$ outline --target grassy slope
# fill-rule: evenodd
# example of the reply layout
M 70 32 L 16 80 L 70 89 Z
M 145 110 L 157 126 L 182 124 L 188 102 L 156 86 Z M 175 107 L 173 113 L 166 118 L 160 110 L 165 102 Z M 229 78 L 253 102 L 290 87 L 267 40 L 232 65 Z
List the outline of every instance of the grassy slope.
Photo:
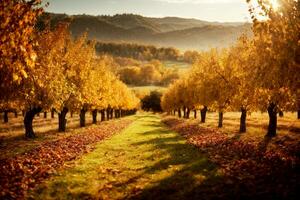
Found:
M 98 144 L 96 149 L 79 160 L 70 168 L 60 172 L 51 179 L 36 189 L 31 195 L 36 199 L 82 199 L 86 198 L 111 199 L 122 199 L 126 198 L 137 199 L 172 199 L 176 198 L 181 199 L 192 194 L 194 197 L 201 196 L 201 190 L 197 193 L 195 189 L 200 185 L 205 188 L 209 188 L 211 184 L 218 180 L 218 176 L 217 169 L 195 148 L 187 144 L 185 140 L 176 133 L 169 130 L 161 123 L 158 116 L 146 114 L 148 115 L 138 115 L 135 122 L 121 134 L 115 136 L 109 140 Z

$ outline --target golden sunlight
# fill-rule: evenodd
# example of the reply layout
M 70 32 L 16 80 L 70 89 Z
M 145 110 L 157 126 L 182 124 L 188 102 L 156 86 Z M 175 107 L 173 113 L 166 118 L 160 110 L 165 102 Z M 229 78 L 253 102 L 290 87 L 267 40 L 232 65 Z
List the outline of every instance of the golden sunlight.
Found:
M 280 5 L 278 1 L 279 0 L 269 0 L 270 3 L 272 7 L 275 11 L 277 11 Z

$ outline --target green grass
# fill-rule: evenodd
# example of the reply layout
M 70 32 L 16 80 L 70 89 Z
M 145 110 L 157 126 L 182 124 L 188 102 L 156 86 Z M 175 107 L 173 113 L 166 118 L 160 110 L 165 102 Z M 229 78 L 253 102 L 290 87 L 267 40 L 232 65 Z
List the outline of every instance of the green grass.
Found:
M 166 128 L 160 121 L 159 115 L 141 114 L 135 117 L 136 121 L 129 127 L 121 133 L 97 145 L 95 150 L 73 163 L 69 163 L 72 167 L 67 168 L 60 170 L 57 174 L 30 193 L 29 198 L 40 199 L 87 199 L 91 198 L 102 199 L 183 199 L 192 194 L 193 198 L 200 197 L 204 188 L 210 188 L 211 184 L 219 180 L 221 176 L 218 172 L 217 168 L 212 164 L 195 148 L 187 144 L 184 138 Z

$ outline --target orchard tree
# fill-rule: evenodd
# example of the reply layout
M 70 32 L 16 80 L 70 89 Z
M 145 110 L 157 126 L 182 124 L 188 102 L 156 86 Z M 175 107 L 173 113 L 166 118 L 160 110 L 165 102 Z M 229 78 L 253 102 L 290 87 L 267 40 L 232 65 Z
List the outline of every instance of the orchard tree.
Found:
M 211 80 L 213 77 L 213 73 L 210 72 L 211 68 L 211 52 L 202 52 L 199 56 L 199 57 L 194 64 L 191 71 L 189 76 L 191 85 L 190 86 L 196 92 L 195 103 L 197 105 L 201 107 L 200 111 L 201 123 L 205 123 L 206 119 L 206 115 L 208 108 L 208 107 L 212 105 L 213 101 L 211 93 L 212 92 L 211 85 Z
M 278 0 L 276 7 L 273 1 L 266 0 L 254 1 L 246 0 L 250 5 L 257 4 L 258 6 L 251 6 L 250 11 L 253 21 L 254 43 L 257 56 L 255 56 L 256 66 L 252 73 L 255 73 L 257 86 L 262 94 L 260 100 L 265 103 L 260 104 L 266 106 L 261 109 L 268 110 L 269 118 L 268 136 L 276 136 L 277 120 L 277 114 L 280 110 L 284 111 L 290 108 L 295 99 L 299 101 L 299 97 L 294 97 L 299 95 L 300 81 L 299 82 L 300 73 L 300 62 L 299 58 L 300 52 L 299 36 L 300 28 L 300 15 L 299 13 L 300 5 L 299 1 L 293 0 Z M 282 94 L 283 90 L 286 94 Z
M 21 0 L 1 0 L 0 3 L 0 70 L 0 100 L 8 95 L 17 92 L 17 87 L 26 79 L 30 76 L 30 72 L 34 67 L 37 55 L 34 50 L 34 46 L 33 33 L 37 18 L 43 11 L 41 4 L 41 0 L 33 0 L 29 1 Z
M 237 82 L 235 75 L 236 68 L 235 70 L 228 60 L 230 60 L 229 53 L 227 49 L 219 50 L 215 49 L 211 49 L 209 52 L 203 53 L 201 57 L 196 64 L 195 64 L 191 74 L 192 83 L 196 84 L 195 88 L 198 101 L 198 104 L 204 105 L 203 106 L 201 114 L 202 122 L 205 122 L 205 114 L 207 110 L 207 106 L 209 106 L 213 109 L 218 110 L 219 114 L 219 120 L 218 127 L 223 127 L 223 115 L 224 111 L 228 110 L 232 100 L 232 98 L 236 91 L 235 86 Z
M 233 111 L 239 110 L 241 111 L 240 124 L 240 128 L 239 132 L 243 133 L 246 132 L 246 119 L 248 114 L 253 111 L 256 111 L 258 104 L 256 96 L 257 96 L 257 90 L 255 81 L 255 77 L 253 73 L 253 68 L 255 67 L 255 63 L 254 59 L 255 55 L 253 43 L 248 37 L 244 35 L 239 38 L 237 42 L 234 46 L 230 48 L 229 61 L 230 66 L 234 69 L 234 75 L 233 75 L 236 79 L 236 83 L 235 87 L 236 91 L 232 101 L 231 106 Z
M 23 81 L 22 88 L 19 92 L 19 96 L 24 103 L 24 106 L 26 111 L 24 119 L 25 133 L 26 137 L 32 138 L 36 137 L 35 136 L 32 125 L 33 120 L 35 115 L 43 110 L 46 111 L 50 110 L 52 108 L 59 108 L 63 102 L 65 82 L 65 78 L 61 66 L 57 64 L 57 60 L 56 59 L 58 55 L 62 40 L 61 37 L 57 37 L 57 34 L 61 32 L 59 27 L 55 31 L 51 31 L 47 27 L 45 30 L 37 32 L 35 38 L 38 45 L 34 48 L 38 55 L 34 69 L 29 69 L 29 76 Z

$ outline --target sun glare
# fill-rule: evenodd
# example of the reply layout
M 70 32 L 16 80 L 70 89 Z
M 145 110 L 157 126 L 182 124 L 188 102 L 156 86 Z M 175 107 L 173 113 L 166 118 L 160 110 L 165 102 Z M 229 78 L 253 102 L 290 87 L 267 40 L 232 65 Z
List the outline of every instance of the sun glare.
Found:
M 279 6 L 280 6 L 278 2 L 278 0 L 269 0 L 269 2 L 270 2 L 272 7 L 275 11 L 278 10 Z

